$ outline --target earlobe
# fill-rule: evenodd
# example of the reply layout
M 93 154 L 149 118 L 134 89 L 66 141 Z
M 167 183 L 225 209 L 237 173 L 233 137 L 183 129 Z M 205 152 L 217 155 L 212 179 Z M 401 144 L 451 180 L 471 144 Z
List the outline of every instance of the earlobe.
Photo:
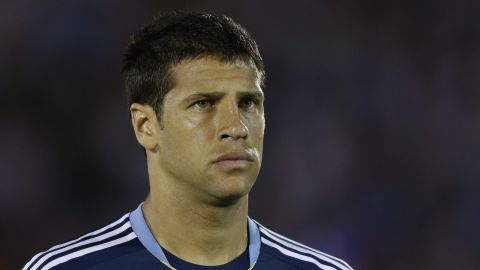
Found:
M 156 115 L 152 107 L 148 105 L 144 105 L 137 103 L 133 103 L 130 107 L 131 120 L 134 131 L 138 142 L 147 150 L 153 150 L 157 147 L 157 143 L 155 135 L 155 124 L 157 120 Z

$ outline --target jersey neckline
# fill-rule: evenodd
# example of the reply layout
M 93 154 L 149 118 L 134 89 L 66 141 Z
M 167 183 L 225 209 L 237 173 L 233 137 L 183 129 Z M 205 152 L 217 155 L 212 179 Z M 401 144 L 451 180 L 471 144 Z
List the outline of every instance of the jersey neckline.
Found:
M 129 217 L 131 225 L 133 230 L 144 247 L 155 257 L 163 263 L 169 266 L 171 266 L 167 259 L 163 250 L 159 244 L 156 240 L 147 224 L 142 211 L 143 201 L 135 210 L 130 213 Z M 250 263 L 250 268 L 255 265 L 260 253 L 260 247 L 261 243 L 260 236 L 260 232 L 258 226 L 252 219 L 248 217 L 247 223 L 249 236 L 248 242 L 249 240 L 248 248 Z

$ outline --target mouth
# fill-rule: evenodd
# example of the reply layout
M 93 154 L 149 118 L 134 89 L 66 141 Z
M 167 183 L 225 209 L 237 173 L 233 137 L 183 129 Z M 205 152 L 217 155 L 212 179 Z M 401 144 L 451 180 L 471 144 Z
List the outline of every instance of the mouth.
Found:
M 252 156 L 252 155 L 245 151 L 237 151 L 233 152 L 228 152 L 221 155 L 213 162 L 214 164 L 227 168 L 244 168 L 250 165 L 254 160 Z

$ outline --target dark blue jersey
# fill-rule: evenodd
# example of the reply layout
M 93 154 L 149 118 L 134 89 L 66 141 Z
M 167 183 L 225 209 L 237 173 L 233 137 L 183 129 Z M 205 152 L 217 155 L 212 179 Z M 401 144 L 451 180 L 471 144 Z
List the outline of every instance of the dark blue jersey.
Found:
M 155 239 L 144 219 L 140 205 L 137 209 L 106 226 L 74 240 L 53 247 L 36 255 L 24 266 L 23 270 L 111 270 L 135 269 L 140 270 L 162 269 L 167 270 L 175 269 L 170 264 L 164 251 Z M 276 233 L 264 227 L 257 222 L 249 218 L 247 224 L 249 237 L 247 269 L 264 270 L 320 269 L 329 270 L 353 270 L 348 264 L 339 259 L 298 243 Z
M 244 270 L 250 268 L 250 262 L 249 258 L 248 249 L 245 249 L 241 255 L 227 263 L 220 265 L 212 266 L 208 266 L 200 265 L 189 262 L 177 257 L 164 248 L 164 252 L 170 265 L 176 269 L 187 270 Z

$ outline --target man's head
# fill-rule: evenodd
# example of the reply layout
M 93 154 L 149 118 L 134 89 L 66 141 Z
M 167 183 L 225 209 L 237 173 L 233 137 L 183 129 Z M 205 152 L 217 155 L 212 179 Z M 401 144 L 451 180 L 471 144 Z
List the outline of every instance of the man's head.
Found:
M 229 18 L 223 15 L 219 15 L 191 12 L 182 12 L 175 11 L 162 14 L 154 19 L 152 23 L 142 28 L 134 34 L 125 54 L 124 63 L 125 81 L 128 105 L 134 103 L 149 104 L 160 117 L 164 97 L 175 85 L 175 81 L 171 73 L 173 67 L 183 61 L 196 59 L 204 57 L 215 57 L 227 63 L 232 63 L 238 60 L 252 64 L 256 67 L 260 81 L 263 85 L 265 77 L 264 65 L 257 46 L 246 30 Z
M 183 200 L 201 201 L 216 204 L 229 204 L 245 197 L 253 185 L 258 175 L 262 158 L 264 129 L 265 125 L 263 104 L 264 98 L 262 87 L 264 79 L 264 67 L 256 44 L 240 26 L 225 16 L 191 13 L 168 13 L 157 18 L 154 23 L 142 29 L 135 35 L 126 55 L 125 71 L 127 76 L 126 84 L 133 126 L 138 141 L 146 150 L 152 196 L 163 197 L 174 196 Z

